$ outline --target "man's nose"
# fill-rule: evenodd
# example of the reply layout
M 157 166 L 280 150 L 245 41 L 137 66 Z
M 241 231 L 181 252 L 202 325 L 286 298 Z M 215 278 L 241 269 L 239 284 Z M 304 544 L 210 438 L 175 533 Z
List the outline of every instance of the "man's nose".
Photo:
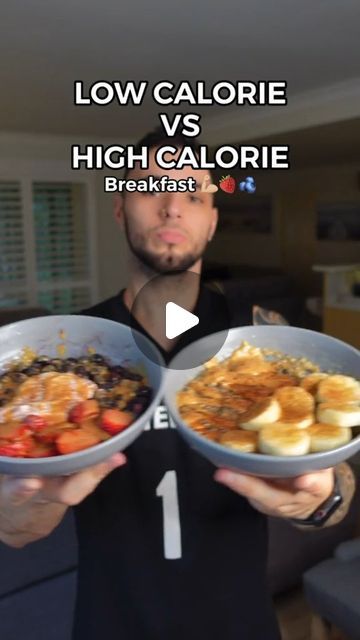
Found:
M 174 193 L 168 193 L 167 196 L 162 203 L 162 205 L 160 213 L 163 218 L 174 218 L 174 219 L 182 217 L 183 205 L 183 201 L 182 194 Z

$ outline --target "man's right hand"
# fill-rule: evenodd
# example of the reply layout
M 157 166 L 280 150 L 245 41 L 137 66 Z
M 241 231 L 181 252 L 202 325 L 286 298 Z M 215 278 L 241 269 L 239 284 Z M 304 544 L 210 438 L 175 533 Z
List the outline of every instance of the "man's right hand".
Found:
M 126 463 L 126 457 L 121 453 L 116 453 L 108 460 L 69 476 L 53 477 L 26 477 L 0 476 L 0 540 L 12 546 L 21 547 L 28 543 L 46 536 L 58 525 L 69 506 L 77 505 L 96 489 L 99 483 L 116 468 Z

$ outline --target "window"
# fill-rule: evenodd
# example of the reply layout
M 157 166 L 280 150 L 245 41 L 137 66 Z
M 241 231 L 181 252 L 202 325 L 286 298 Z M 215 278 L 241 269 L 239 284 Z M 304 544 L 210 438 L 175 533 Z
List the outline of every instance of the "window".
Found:
M 94 270 L 90 218 L 88 208 L 87 185 L 83 183 L 38 181 L 4 181 L 0 180 L 0 307 L 43 306 L 53 313 L 70 313 L 90 305 L 94 297 Z

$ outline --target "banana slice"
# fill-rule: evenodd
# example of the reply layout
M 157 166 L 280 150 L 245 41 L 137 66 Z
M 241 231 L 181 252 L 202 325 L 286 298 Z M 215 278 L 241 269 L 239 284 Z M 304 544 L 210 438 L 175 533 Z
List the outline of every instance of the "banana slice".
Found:
M 307 418 L 314 413 L 315 401 L 313 396 L 304 389 L 300 387 L 294 387 L 286 386 L 280 388 L 275 392 L 274 397 L 279 402 L 281 409 L 281 421 L 286 422 L 299 421 Z
M 310 446 L 310 452 L 319 452 L 334 449 L 343 445 L 350 441 L 352 436 L 351 428 L 338 427 L 330 424 L 314 423 L 309 429 L 311 441 Z
M 290 427 L 294 429 L 306 429 L 314 423 L 315 419 L 314 414 L 310 414 L 310 415 L 300 419 L 296 420 L 285 421 L 281 418 L 273 424 L 274 428 L 276 426 L 280 428 L 285 428 Z
M 356 402 L 360 401 L 360 383 L 352 377 L 341 375 L 333 375 L 328 377 L 319 383 L 317 394 L 317 400 L 322 403 L 343 403 Z
M 257 432 L 252 431 L 240 430 L 222 433 L 219 439 L 219 443 L 223 445 L 243 452 L 247 452 L 251 453 L 257 451 L 258 436 Z
M 310 449 L 310 435 L 308 430 L 298 429 L 294 429 L 291 427 L 284 427 L 280 428 L 274 425 L 270 425 L 263 428 L 259 434 L 259 451 L 266 454 L 281 456 L 293 456 L 306 455 Z
M 258 431 L 264 426 L 275 422 L 279 419 L 281 411 L 279 403 L 274 398 L 267 398 L 259 402 L 254 403 L 251 407 L 240 416 L 241 420 L 240 428 L 248 430 Z
M 317 418 L 318 422 L 332 425 L 340 427 L 353 427 L 360 426 L 360 406 L 355 404 L 323 403 L 318 406 L 317 413 Z
M 319 384 L 324 379 L 330 377 L 325 373 L 315 373 L 309 375 L 302 379 L 300 386 L 315 397 L 317 393 Z

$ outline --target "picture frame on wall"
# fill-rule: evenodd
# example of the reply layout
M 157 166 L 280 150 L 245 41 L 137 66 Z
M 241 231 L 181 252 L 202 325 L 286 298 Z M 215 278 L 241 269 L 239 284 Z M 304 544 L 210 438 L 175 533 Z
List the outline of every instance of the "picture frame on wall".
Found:
M 272 199 L 269 197 L 259 197 L 251 195 L 245 195 L 246 200 L 229 205 L 229 207 L 223 205 L 219 209 L 219 220 L 218 231 L 230 233 L 255 234 L 270 235 L 273 230 L 273 212 Z
M 321 241 L 360 241 L 360 201 L 358 202 L 346 202 L 324 203 L 319 203 L 317 208 L 316 225 L 316 238 Z

